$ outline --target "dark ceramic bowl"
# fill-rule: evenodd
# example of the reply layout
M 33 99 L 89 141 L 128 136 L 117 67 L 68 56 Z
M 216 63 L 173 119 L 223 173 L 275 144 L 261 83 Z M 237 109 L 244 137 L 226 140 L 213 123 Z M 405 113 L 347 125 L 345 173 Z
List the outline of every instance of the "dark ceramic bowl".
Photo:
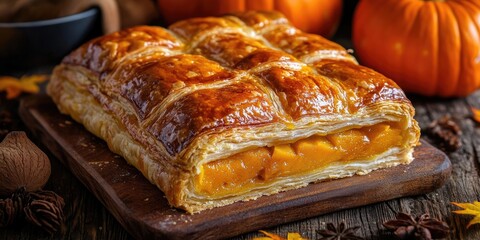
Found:
M 0 73 L 5 72 L 20 71 L 41 66 L 52 65 L 58 63 L 64 56 L 87 40 L 101 34 L 100 11 L 96 7 L 77 14 L 67 16 L 53 19 L 39 21 L 12 23 L 0 23 Z

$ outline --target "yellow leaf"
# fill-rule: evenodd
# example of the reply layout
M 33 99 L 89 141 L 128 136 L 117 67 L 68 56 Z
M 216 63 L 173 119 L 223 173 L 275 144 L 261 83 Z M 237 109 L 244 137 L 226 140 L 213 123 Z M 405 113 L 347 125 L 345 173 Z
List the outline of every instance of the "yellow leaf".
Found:
M 480 109 L 479 109 L 472 107 L 471 106 L 472 116 L 473 114 L 473 119 L 478 123 L 480 123 Z
M 458 210 L 452 212 L 454 213 L 464 215 L 471 215 L 476 216 L 468 223 L 467 228 L 468 228 L 474 224 L 480 224 L 480 202 L 476 201 L 472 202 L 474 203 L 459 203 L 453 202 L 451 203 L 461 208 L 463 208 L 463 210 Z
M 307 239 L 302 237 L 299 233 L 288 233 L 287 238 L 287 240 L 307 240 Z
M 48 79 L 46 75 L 32 75 L 28 76 L 22 76 L 20 80 L 20 81 L 25 82 L 36 83 L 40 83 L 46 81 Z
M 275 234 L 271 233 L 261 230 L 258 232 L 260 232 L 267 236 L 267 237 L 254 238 L 253 240 L 286 240 L 286 239 L 279 236 Z
M 265 235 L 267 236 L 265 237 L 257 237 L 252 240 L 307 240 L 307 239 L 302 237 L 299 233 L 288 233 L 287 238 L 287 239 L 284 238 L 278 235 L 261 230 L 259 231 Z
M 19 83 L 18 79 L 11 77 L 0 77 L 0 91 L 4 90 L 9 87 L 12 86 L 20 86 L 20 81 Z
M 7 76 L 0 76 L 0 91 L 6 91 L 7 95 L 7 99 L 12 99 L 17 97 L 23 92 L 32 93 L 36 93 L 40 90 L 37 84 L 47 80 L 48 79 L 46 75 L 31 75 L 29 76 L 23 76 L 19 79 L 13 77 Z

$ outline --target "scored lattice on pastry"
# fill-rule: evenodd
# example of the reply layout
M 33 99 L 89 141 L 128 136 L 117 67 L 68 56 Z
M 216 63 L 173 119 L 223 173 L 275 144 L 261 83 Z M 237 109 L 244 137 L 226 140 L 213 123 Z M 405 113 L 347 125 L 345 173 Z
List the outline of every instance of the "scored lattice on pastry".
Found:
M 419 139 L 419 127 L 413 118 L 414 109 L 402 91 L 394 82 L 370 69 L 358 65 L 353 57 L 342 47 L 319 36 L 302 32 L 292 26 L 281 14 L 274 12 L 247 12 L 229 16 L 188 19 L 171 25 L 168 30 L 160 27 L 142 26 L 127 29 L 92 40 L 68 55 L 55 69 L 47 91 L 63 113 L 69 114 L 93 133 L 106 141 L 112 151 L 121 155 L 163 191 L 171 205 L 194 212 L 302 187 L 312 182 L 367 173 L 373 170 L 411 162 L 413 149 Z

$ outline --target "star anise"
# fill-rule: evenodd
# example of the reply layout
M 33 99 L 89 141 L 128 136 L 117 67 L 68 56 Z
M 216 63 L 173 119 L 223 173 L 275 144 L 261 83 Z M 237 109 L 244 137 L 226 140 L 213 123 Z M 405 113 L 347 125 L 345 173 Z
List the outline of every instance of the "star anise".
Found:
M 315 231 L 322 237 L 317 240 L 364 240 L 364 238 L 362 237 L 356 236 L 355 233 L 361 228 L 357 226 L 353 227 L 347 229 L 344 222 L 341 222 L 336 228 L 333 223 L 328 223 L 326 229 Z
M 407 239 L 424 240 L 441 239 L 447 237 L 449 233 L 449 226 L 444 222 L 440 221 L 436 219 L 432 219 L 428 214 L 424 214 L 414 219 L 412 216 L 405 213 L 398 213 L 395 220 L 391 220 L 384 223 L 383 222 L 383 226 L 394 233 L 399 239 Z
M 433 138 L 434 141 L 442 148 L 448 151 L 455 151 L 461 147 L 462 143 L 460 138 L 462 134 L 462 132 L 460 128 L 450 115 L 446 115 L 442 117 L 431 122 L 427 128 L 426 133 Z

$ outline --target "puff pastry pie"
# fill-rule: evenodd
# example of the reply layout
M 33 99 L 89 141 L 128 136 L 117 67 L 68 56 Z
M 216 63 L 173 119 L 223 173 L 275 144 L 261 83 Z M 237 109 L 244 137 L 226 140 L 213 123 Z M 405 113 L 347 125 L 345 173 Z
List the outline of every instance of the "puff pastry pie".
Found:
M 173 24 L 168 29 L 150 26 L 138 26 L 92 40 L 68 55 L 55 69 L 47 90 L 60 110 L 85 126 L 90 131 L 107 142 L 110 149 L 123 157 L 142 172 L 144 176 L 163 191 L 172 206 L 194 212 L 302 187 L 323 180 L 368 173 L 373 170 L 411 162 L 413 148 L 419 142 L 419 128 L 413 117 L 415 110 L 400 88 L 392 81 L 370 69 L 358 65 L 353 57 L 342 47 L 319 36 L 302 32 L 291 25 L 281 14 L 274 12 L 247 12 L 234 15 L 190 19 Z

